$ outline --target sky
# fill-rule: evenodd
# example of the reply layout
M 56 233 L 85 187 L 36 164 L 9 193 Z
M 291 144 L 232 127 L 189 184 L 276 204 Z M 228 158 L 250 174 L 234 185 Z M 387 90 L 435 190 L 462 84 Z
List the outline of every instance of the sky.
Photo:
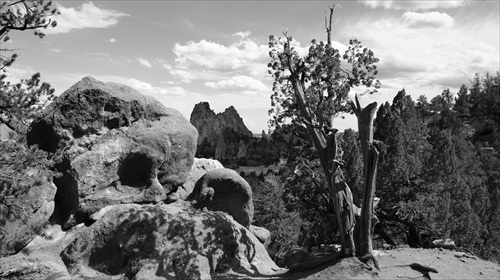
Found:
M 72 1 L 55 1 L 61 14 L 53 18 L 58 21 L 57 27 L 45 30 L 46 35 L 42 40 L 29 32 L 12 31 L 8 36 L 12 39 L 2 47 L 15 49 L 19 56 L 14 65 L 7 69 L 9 78 L 13 81 L 29 77 L 36 72 L 41 72 L 42 80 L 50 83 L 59 95 L 83 77 L 90 76 L 102 81 L 123 83 L 157 99 L 166 106 L 176 109 L 189 119 L 195 104 L 206 100 L 217 114 L 233 104 L 252 133 L 268 132 L 268 126 L 272 80 L 267 71 L 269 35 L 282 36 L 284 30 L 294 37 L 299 53 L 306 54 L 312 39 L 326 40 L 325 17 L 330 5 L 335 4 L 332 35 L 333 45 L 343 52 L 350 39 L 358 39 L 380 59 L 378 77 L 383 85 L 377 93 L 360 96 L 361 104 L 391 102 L 399 90 L 403 89 L 414 99 L 425 94 L 429 100 L 447 88 L 456 93 L 462 84 L 468 85 L 475 73 L 494 73 L 500 69 L 500 1 L 492 1 Z M 349 115 L 345 119 L 337 118 L 334 124 L 341 131 L 347 128 L 357 129 L 355 116 Z

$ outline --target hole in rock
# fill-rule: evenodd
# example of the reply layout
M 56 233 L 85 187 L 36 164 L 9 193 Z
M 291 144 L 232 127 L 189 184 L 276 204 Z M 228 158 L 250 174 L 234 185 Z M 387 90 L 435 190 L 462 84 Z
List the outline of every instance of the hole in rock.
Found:
M 108 103 L 104 106 L 104 111 L 110 112 L 115 113 L 113 112 L 118 112 L 120 110 L 118 106 L 116 104 L 112 104 Z
M 119 128 L 120 126 L 120 119 L 118 118 L 113 118 L 106 121 L 106 127 L 111 130 L 112 129 Z
M 122 185 L 127 185 L 132 187 L 139 188 L 144 187 L 149 184 L 150 179 L 152 175 L 153 164 L 152 160 L 145 155 L 140 153 L 130 153 L 123 161 L 120 166 L 118 172 L 119 178 Z

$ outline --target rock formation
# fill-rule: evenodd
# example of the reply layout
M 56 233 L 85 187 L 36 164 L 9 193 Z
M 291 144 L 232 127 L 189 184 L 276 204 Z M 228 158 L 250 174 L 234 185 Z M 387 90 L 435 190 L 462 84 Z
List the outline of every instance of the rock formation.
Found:
M 52 103 L 31 125 L 27 137 L 29 145 L 38 144 L 41 149 L 59 155 L 62 159 L 56 169 L 64 175 L 54 181 L 57 187 L 57 193 L 55 199 L 56 208 L 52 220 L 67 226 L 73 215 L 87 216 L 110 204 L 156 202 L 164 200 L 168 194 L 184 183 L 190 171 L 196 149 L 197 131 L 178 111 L 165 107 L 152 97 L 144 96 L 132 88 L 120 84 L 100 82 L 91 77 L 86 77 L 67 90 Z
M 273 274 L 278 268 L 267 254 L 264 247 L 249 230 L 238 224 L 229 216 L 223 213 L 197 210 L 192 208 L 173 205 L 142 206 L 138 205 L 117 205 L 72 242 L 61 254 L 70 274 L 76 276 L 94 278 L 114 276 L 138 279 L 211 279 L 211 273 L 221 273 L 230 270 L 245 274 Z
M 214 169 L 209 171 L 198 180 L 193 191 L 186 200 L 193 202 L 195 208 L 201 209 L 206 208 L 213 211 L 222 211 L 229 214 L 238 222 L 247 228 L 249 228 L 253 218 L 254 212 L 254 207 L 252 197 L 252 191 L 248 183 L 235 171 L 228 169 Z
M 235 108 L 231 106 L 221 113 L 215 114 L 207 102 L 202 102 L 195 105 L 190 118 L 190 122 L 195 126 L 199 133 L 198 144 L 197 157 L 204 157 L 208 158 L 213 157 L 218 160 L 232 156 L 236 156 L 239 150 L 239 144 L 242 139 L 248 139 L 252 137 L 252 132 L 248 130 Z
M 176 193 L 178 199 L 184 200 L 191 194 L 194 189 L 196 182 L 207 172 L 214 169 L 219 169 L 224 167 L 219 161 L 211 159 L 199 158 L 194 158 L 194 161 L 191 170 L 185 183 L 180 187 L 178 189 Z
M 248 275 L 274 275 L 280 270 L 268 255 L 264 245 L 270 241 L 270 231 L 250 225 L 254 214 L 252 191 L 248 183 L 234 171 L 224 168 L 220 162 L 210 159 L 194 159 L 198 133 L 194 127 L 174 109 L 165 108 L 155 100 L 123 85 L 100 82 L 90 77 L 86 77 L 66 91 L 34 120 L 27 135 L 28 145 L 36 144 L 57 160 L 56 169 L 62 176 L 55 177 L 53 183 L 35 170 L 27 170 L 26 176 L 37 177 L 41 183 L 32 184 L 25 193 L 12 197 L 14 201 L 0 200 L 2 239 L 1 256 L 10 255 L 0 260 L 0 278 L 13 279 L 138 279 L 211 279 L 213 275 Z M 235 145 L 228 145 L 227 152 L 239 151 Z M 41 229 L 29 232 L 33 226 Z M 5 238 L 16 238 L 15 243 Z

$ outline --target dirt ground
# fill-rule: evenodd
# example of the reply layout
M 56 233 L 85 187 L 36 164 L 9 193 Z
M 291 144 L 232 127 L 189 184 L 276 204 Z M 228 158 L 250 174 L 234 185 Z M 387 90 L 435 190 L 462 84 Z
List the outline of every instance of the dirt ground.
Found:
M 438 273 L 429 272 L 430 279 L 500 279 L 500 268 L 499 264 L 483 260 L 471 254 L 443 249 L 419 249 L 402 248 L 384 251 L 383 249 L 378 257 L 380 268 L 380 272 L 378 277 L 381 279 L 411 279 L 404 276 L 415 277 L 423 274 L 412 269 L 406 264 L 417 263 L 437 269 Z M 417 279 L 427 279 L 425 278 L 414 278 Z
M 500 265 L 496 263 L 483 260 L 471 254 L 443 249 L 421 249 L 399 248 L 397 249 L 376 251 L 378 255 L 377 258 L 380 268 L 380 272 L 374 269 L 370 270 L 355 258 L 332 261 L 326 264 L 317 267 L 308 271 L 292 273 L 284 271 L 277 272 L 277 275 L 271 276 L 263 276 L 221 275 L 213 278 L 216 279 L 241 279 L 308 280 L 353 279 L 357 280 L 368 279 L 430 279 L 434 280 L 441 279 L 465 279 L 469 280 L 478 279 L 492 279 L 496 280 L 500 279 Z M 434 268 L 438 273 L 429 272 L 429 278 L 424 277 L 423 273 L 411 269 L 409 265 L 415 263 Z

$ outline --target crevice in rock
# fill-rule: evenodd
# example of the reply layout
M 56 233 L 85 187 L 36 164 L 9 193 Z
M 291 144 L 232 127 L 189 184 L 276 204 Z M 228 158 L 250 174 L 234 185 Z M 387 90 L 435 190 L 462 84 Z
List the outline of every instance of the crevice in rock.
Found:
M 57 188 L 56 194 L 54 200 L 55 204 L 54 211 L 49 220 L 52 224 L 60 224 L 64 228 L 68 228 L 70 221 L 77 210 L 79 205 L 78 184 L 71 174 L 71 166 L 70 162 L 67 158 L 63 157 L 63 160 L 55 166 L 56 171 L 61 173 L 62 176 L 53 178 L 53 181 Z

